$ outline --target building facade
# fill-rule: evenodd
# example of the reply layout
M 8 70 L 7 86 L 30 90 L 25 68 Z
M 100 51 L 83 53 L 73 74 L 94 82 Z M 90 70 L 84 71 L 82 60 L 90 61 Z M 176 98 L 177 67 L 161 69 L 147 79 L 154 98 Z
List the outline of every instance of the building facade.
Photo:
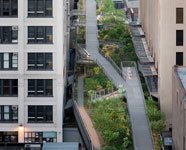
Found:
M 68 48 L 68 27 L 68 16 L 70 4 L 67 0 L 0 0 L 0 142 L 24 142 L 28 143 L 43 142 L 62 142 L 63 138 L 63 131 L 62 127 L 63 121 L 63 104 L 64 90 L 66 75 L 66 51 Z
M 175 65 L 186 65 L 186 63 L 184 60 L 186 57 L 186 53 L 184 53 L 185 49 L 185 44 L 186 40 L 184 37 L 185 32 L 184 31 L 186 28 L 185 24 L 186 16 L 186 9 L 185 11 L 186 4 L 184 0 L 147 0 L 149 1 L 144 0 L 140 0 L 140 22 L 145 33 L 146 38 L 151 56 L 153 57 L 158 74 L 158 97 L 160 101 L 160 106 L 162 111 L 165 112 L 167 121 L 167 130 L 171 130 L 172 126 L 172 93 L 171 95 L 172 89 L 172 67 Z
M 186 146 L 186 140 L 185 142 L 186 132 L 186 110 L 186 90 L 185 92 L 186 86 L 186 67 L 174 67 L 173 70 L 173 75 L 172 84 L 173 82 L 172 92 L 173 102 L 172 100 L 173 105 L 173 109 L 172 130 L 173 142 L 173 146 L 175 150 L 185 150 Z

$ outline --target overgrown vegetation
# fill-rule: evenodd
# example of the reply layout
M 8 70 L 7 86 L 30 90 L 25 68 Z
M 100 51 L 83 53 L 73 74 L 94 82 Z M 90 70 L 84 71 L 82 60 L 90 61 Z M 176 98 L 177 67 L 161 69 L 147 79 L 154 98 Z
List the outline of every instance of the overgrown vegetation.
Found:
M 106 53 L 106 55 L 110 56 L 118 66 L 120 66 L 120 62 L 123 61 L 137 61 L 138 60 L 132 43 L 132 39 L 130 33 L 128 25 L 125 24 L 125 16 L 123 11 L 121 10 L 116 10 L 112 1 L 113 0 L 97 0 L 97 13 L 99 17 L 99 19 L 98 23 L 102 25 L 102 26 L 99 31 L 99 33 L 100 49 Z M 139 72 L 140 80 L 141 78 L 142 87 L 144 92 L 144 96 L 146 101 L 147 109 L 147 113 L 149 118 L 153 136 L 155 148 L 156 150 L 160 150 L 161 148 L 162 142 L 160 139 L 160 135 L 165 129 L 166 124 L 165 123 L 165 115 L 159 109 L 159 103 L 154 101 L 150 98 L 150 94 L 144 79 L 143 75 Z
M 112 0 L 97 0 L 97 5 L 101 7 L 98 8 L 98 15 L 100 15 L 99 24 L 103 24 L 103 29 L 102 27 L 99 31 L 99 35 L 100 47 L 106 54 L 107 55 L 111 57 L 118 66 L 120 66 L 120 62 L 123 61 L 137 61 L 137 58 L 132 44 L 132 40 L 130 34 L 129 29 L 127 24 L 125 24 L 125 15 L 123 11 L 121 10 L 115 9 Z M 102 6 L 101 3 L 105 3 Z
M 166 126 L 165 119 L 165 114 L 158 109 L 159 105 L 159 103 L 154 101 L 149 97 L 146 101 L 147 109 L 147 114 L 149 118 L 152 131 L 153 137 L 155 148 L 155 150 L 161 150 L 162 142 L 160 138 L 160 134 L 164 131 Z
M 131 133 L 130 121 L 129 116 L 127 110 L 126 103 L 125 103 L 119 98 L 115 98 L 107 100 L 106 100 L 95 102 L 97 103 L 92 104 L 91 110 L 92 112 L 92 116 L 91 116 L 95 124 L 95 128 L 99 131 L 101 135 L 104 140 L 105 144 L 103 149 L 106 150 L 132 150 L 133 148 Z
M 85 106 L 89 106 L 88 105 L 90 102 L 90 95 L 96 91 L 102 90 L 103 89 L 108 88 L 113 86 L 113 83 L 107 79 L 107 78 L 103 72 L 103 69 L 99 67 L 96 63 L 91 64 L 87 65 L 86 66 L 86 76 L 84 80 L 84 87 L 86 92 L 85 93 Z

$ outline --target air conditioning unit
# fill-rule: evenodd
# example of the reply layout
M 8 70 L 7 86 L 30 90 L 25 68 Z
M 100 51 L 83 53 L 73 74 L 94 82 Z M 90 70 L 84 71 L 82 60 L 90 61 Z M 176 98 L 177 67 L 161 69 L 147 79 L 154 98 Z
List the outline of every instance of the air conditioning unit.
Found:
M 12 26 L 12 30 L 18 30 L 18 26 Z
M 19 108 L 18 107 L 17 105 L 12 105 L 12 110 L 15 111 Z
M 24 149 L 25 150 L 41 150 L 41 145 L 39 144 L 25 144 Z

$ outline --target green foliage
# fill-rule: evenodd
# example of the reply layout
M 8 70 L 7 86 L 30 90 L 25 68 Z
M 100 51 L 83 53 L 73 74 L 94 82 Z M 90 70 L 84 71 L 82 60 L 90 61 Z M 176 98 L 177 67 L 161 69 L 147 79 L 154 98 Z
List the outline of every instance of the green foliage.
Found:
M 161 134 L 165 129 L 166 125 L 165 120 L 165 114 L 159 110 L 158 105 L 159 107 L 159 103 L 154 101 L 150 98 L 148 98 L 147 102 L 146 100 L 147 110 L 147 114 L 149 118 L 151 125 L 151 129 L 156 132 L 158 133 L 156 134 Z
M 86 82 L 85 87 L 85 88 L 87 91 L 92 90 L 96 90 L 98 88 L 99 84 L 98 80 L 96 80 L 92 78 L 85 78 L 85 84 Z
M 105 0 L 104 3 L 104 7 L 103 5 L 102 11 L 106 12 L 111 11 L 111 12 L 115 10 L 114 6 L 114 2 L 113 4 L 112 0 Z
M 123 102 L 118 98 L 114 98 L 112 99 L 95 102 L 91 110 L 92 112 L 92 118 L 95 124 L 95 126 L 101 134 L 101 135 L 105 142 L 107 146 L 103 149 L 108 150 L 131 150 L 133 149 L 132 138 L 130 132 L 131 132 L 129 115 L 128 114 L 127 109 L 125 106 L 124 102 Z

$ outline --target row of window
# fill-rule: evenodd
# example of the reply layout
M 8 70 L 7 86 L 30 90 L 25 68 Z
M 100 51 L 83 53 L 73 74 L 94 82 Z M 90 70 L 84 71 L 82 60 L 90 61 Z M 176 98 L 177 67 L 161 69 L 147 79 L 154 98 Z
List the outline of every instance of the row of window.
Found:
M 182 30 L 176 30 L 176 46 L 183 46 L 184 44 L 184 31 Z M 184 22 L 184 9 L 182 8 L 176 8 L 176 23 L 179 24 L 183 24 Z M 176 52 L 176 65 L 181 66 L 183 66 L 183 52 Z
M 53 64 L 52 57 L 52 53 L 28 53 L 28 70 L 52 70 Z M 17 70 L 18 68 L 18 54 L 16 53 L 0 53 L 0 70 Z
M 53 30 L 52 26 L 29 26 L 28 29 L 28 44 L 52 44 L 53 42 Z M 0 44 L 17 44 L 18 42 L 18 27 L 16 26 L 0 26 Z
M 52 123 L 53 121 L 53 106 L 28 106 L 28 123 Z M 0 106 L 0 122 L 18 122 L 18 106 L 16 105 L 11 105 L 13 106 L 7 105 L 3 105 L 5 106 Z
M 57 133 L 55 132 L 24 132 L 24 142 L 27 143 L 40 143 L 53 142 L 57 142 Z M 18 132 L 16 131 L 10 131 L 5 132 L 0 132 L 0 143 L 18 143 Z
M 28 79 L 28 96 L 31 97 L 40 97 L 38 96 L 44 97 L 48 97 L 53 96 L 53 80 L 51 79 Z M 3 97 L 17 97 L 18 95 L 18 80 L 16 79 L 0 79 L 0 96 Z
M 52 10 L 53 12 L 52 5 L 52 0 L 28 0 L 28 17 L 52 17 Z M 17 17 L 18 15 L 18 0 L 0 0 L 0 17 Z

